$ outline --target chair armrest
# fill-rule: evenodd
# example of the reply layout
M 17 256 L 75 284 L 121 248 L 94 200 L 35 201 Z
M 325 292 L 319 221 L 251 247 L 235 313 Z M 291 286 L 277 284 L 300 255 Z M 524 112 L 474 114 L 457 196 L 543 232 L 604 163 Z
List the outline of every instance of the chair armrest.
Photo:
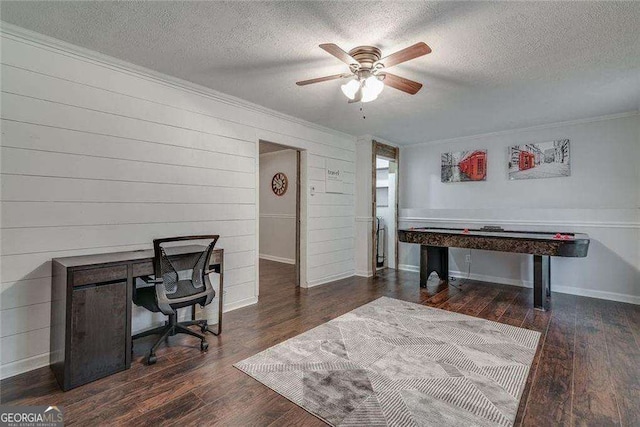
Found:
M 170 302 L 167 296 L 165 287 L 164 286 L 163 279 L 154 279 L 153 283 L 155 283 L 155 287 L 156 299 L 159 309 L 160 308 L 161 312 L 167 315 L 176 314 L 175 310 L 171 307 Z
M 153 285 L 157 283 L 155 276 L 151 275 L 147 275 L 145 276 L 141 276 L 137 278 L 141 280 L 146 284 L 149 285 Z M 162 280 L 161 278 L 160 281 Z

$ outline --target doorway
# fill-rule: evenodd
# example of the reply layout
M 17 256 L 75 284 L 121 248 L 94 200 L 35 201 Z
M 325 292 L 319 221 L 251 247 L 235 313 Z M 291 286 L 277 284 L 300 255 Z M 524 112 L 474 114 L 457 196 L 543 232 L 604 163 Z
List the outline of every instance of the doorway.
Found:
M 300 188 L 301 154 L 299 150 L 287 146 L 260 140 L 259 145 L 258 175 L 259 225 L 259 273 L 260 293 L 267 291 L 276 286 L 300 286 Z
M 399 150 L 395 147 L 373 141 L 372 159 L 373 179 L 372 199 L 373 211 L 373 271 L 375 276 L 377 271 L 386 268 L 397 269 L 397 256 L 398 246 L 397 235 L 398 213 L 398 170 Z

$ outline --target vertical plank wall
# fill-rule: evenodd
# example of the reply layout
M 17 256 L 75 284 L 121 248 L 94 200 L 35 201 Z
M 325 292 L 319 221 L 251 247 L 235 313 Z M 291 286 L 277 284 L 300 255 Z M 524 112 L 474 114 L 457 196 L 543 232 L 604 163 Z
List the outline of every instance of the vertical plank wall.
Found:
M 1 285 L 1 377 L 6 377 L 48 364 L 51 280 L 50 259 L 56 257 L 102 252 L 150 248 L 154 237 L 201 233 L 220 233 L 219 246 L 225 248 L 225 310 L 236 308 L 257 302 L 257 140 L 261 139 L 305 149 L 307 183 L 316 187 L 316 195 L 306 197 L 306 276 L 309 287 L 353 274 L 355 138 L 293 119 L 280 114 L 170 78 L 156 78 L 127 65 L 48 38 L 4 27 L 2 35 L 2 99 L 1 198 L 2 202 Z M 347 182 L 344 194 L 324 194 L 324 166 L 326 158 L 342 160 Z M 159 318 L 137 309 L 134 313 L 134 330 L 144 329 Z

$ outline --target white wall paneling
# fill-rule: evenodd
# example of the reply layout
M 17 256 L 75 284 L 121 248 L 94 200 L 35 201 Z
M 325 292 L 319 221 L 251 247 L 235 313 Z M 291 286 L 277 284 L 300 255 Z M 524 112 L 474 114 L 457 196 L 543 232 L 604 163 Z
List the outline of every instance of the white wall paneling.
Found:
M 1 377 L 5 377 L 48 364 L 51 257 L 151 248 L 151 239 L 163 236 L 202 233 L 220 233 L 219 246 L 225 248 L 225 311 L 258 301 L 258 245 L 259 239 L 257 145 L 259 140 L 275 142 L 303 150 L 301 178 L 305 184 L 301 196 L 304 227 L 310 231 L 303 238 L 302 254 L 311 258 L 300 260 L 307 287 L 354 274 L 353 245 L 355 153 L 355 138 L 309 123 L 200 87 L 21 29 L 3 24 L 1 61 L 2 85 L 1 212 L 2 216 L 0 334 Z M 326 194 L 317 186 L 315 196 L 309 196 L 307 183 L 318 178 L 327 158 L 340 160 L 345 171 L 345 194 Z M 145 329 L 161 319 L 136 308 L 134 329 Z M 215 320 L 215 309 L 206 309 L 206 315 Z
M 625 116 L 473 137 L 433 144 L 423 144 L 401 148 L 400 227 L 414 226 L 477 227 L 484 225 L 499 225 L 506 229 L 517 229 L 589 233 L 591 240 L 588 258 L 552 258 L 552 287 L 556 291 L 629 302 L 640 303 L 640 172 L 637 163 L 640 158 L 640 115 Z M 507 146 L 546 141 L 563 138 L 571 139 L 571 177 L 509 181 L 507 175 Z M 473 250 L 471 269 L 472 277 L 500 283 L 529 285 L 532 277 L 531 256 Z M 487 182 L 440 183 L 440 153 L 469 149 L 488 148 Z M 416 269 L 419 263 L 419 251 L 417 245 L 400 244 L 400 263 L 405 269 Z M 467 275 L 467 266 L 463 260 L 468 250 L 453 248 L 450 252 L 450 268 L 454 274 Z

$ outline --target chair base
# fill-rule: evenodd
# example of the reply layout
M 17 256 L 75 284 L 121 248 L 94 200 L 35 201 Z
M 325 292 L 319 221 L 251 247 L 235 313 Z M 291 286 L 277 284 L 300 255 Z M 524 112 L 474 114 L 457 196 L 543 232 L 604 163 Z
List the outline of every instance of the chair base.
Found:
M 206 319 L 198 320 L 195 319 L 195 306 L 193 306 L 192 311 L 192 318 L 193 324 L 197 324 L 201 326 L 201 332 L 204 333 L 208 332 L 215 336 L 219 336 L 221 333 L 221 316 L 217 325 L 217 331 L 215 331 L 215 332 L 208 327 L 208 324 Z M 222 307 L 220 307 L 220 310 L 222 310 Z
M 169 318 L 165 325 L 142 332 L 132 336 L 133 340 L 143 337 L 153 335 L 161 335 L 152 347 L 147 356 L 146 361 L 148 365 L 154 364 L 157 360 L 155 353 L 163 341 L 167 340 L 169 336 L 173 336 L 181 333 L 193 336 L 201 340 L 200 345 L 201 351 L 206 351 L 208 348 L 208 344 L 204 335 L 193 331 L 187 327 L 189 326 L 196 325 L 200 326 L 202 332 L 209 331 L 206 320 L 201 320 L 178 322 L 175 314 L 168 316 Z
M 201 331 L 204 333 L 208 332 L 215 336 L 219 336 L 221 332 L 219 324 L 216 331 L 211 330 L 208 326 L 206 320 L 203 321 L 199 321 L 202 322 L 204 322 L 204 326 L 201 326 Z

